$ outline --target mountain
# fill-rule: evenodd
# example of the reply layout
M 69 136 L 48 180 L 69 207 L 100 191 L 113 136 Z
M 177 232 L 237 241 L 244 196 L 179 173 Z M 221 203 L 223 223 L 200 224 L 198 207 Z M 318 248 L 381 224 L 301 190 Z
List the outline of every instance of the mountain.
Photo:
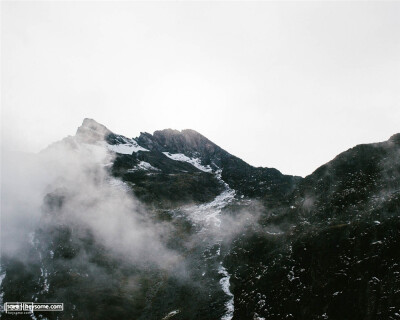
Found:
M 269 197 L 281 198 L 288 194 L 296 183 L 301 178 L 281 174 L 278 170 L 271 168 L 256 168 L 248 164 L 242 160 L 230 154 L 200 134 L 193 130 L 184 130 L 180 132 L 176 130 L 166 129 L 168 130 L 157 131 L 152 135 L 143 132 L 136 141 L 152 151 L 157 151 L 166 154 L 182 154 L 190 158 L 199 159 L 201 164 L 215 171 L 221 170 L 221 178 L 233 188 L 238 194 L 250 197 L 271 196 Z
M 136 195 L 144 201 L 156 202 L 160 206 L 172 206 L 174 201 L 177 205 L 191 201 L 200 202 L 209 201 L 218 195 L 224 189 L 218 181 L 222 179 L 239 195 L 250 197 L 263 197 L 272 201 L 280 200 L 290 193 L 301 178 L 282 174 L 278 170 L 271 168 L 255 168 L 224 150 L 194 130 L 186 130 L 180 131 L 168 129 L 156 132 L 152 135 L 148 133 L 141 133 L 137 139 L 131 139 L 113 133 L 103 126 L 90 119 L 85 119 L 82 125 L 77 131 L 77 137 L 84 141 L 88 141 L 88 132 L 98 140 L 105 139 L 111 151 L 115 151 L 117 156 L 113 164 L 112 173 L 123 180 L 130 183 Z M 220 178 L 214 174 L 219 172 Z
M 91 119 L 85 119 L 76 134 L 50 146 L 39 155 L 51 182 L 46 182 L 45 193 L 39 213 L 40 222 L 30 234 L 29 244 L 15 254 L 2 252 L 2 300 L 10 301 L 64 302 L 64 312 L 34 313 L 38 319 L 252 319 L 400 319 L 400 134 L 393 135 L 388 141 L 357 146 L 342 153 L 304 178 L 282 174 L 277 169 L 254 167 L 224 150 L 196 131 L 167 129 L 130 138 L 119 135 Z M 5 319 L 32 319 L 32 315 L 3 315 Z
M 228 270 L 233 273 L 232 282 L 234 289 L 236 319 L 249 319 L 256 313 L 268 319 L 395 319 L 399 317 L 400 299 L 400 252 L 397 248 L 400 243 L 400 135 L 396 134 L 386 142 L 359 145 L 344 152 L 300 181 L 290 198 L 290 202 L 286 208 L 277 207 L 261 222 L 265 227 L 280 225 L 280 232 L 266 238 L 264 233 L 245 235 L 230 249 Z M 237 267 L 242 261 L 246 261 L 246 268 Z

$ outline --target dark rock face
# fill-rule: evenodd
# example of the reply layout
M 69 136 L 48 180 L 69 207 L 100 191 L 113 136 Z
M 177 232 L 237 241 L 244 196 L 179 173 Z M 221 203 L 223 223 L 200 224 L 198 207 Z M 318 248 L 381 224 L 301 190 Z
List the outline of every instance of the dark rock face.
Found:
M 43 200 L 42 224 L 34 233 L 31 248 L 26 250 L 23 260 L 2 256 L 2 267 L 5 277 L 1 285 L 4 301 L 20 301 L 65 302 L 65 312 L 34 314 L 51 319 L 231 319 L 235 320 L 250 319 L 400 319 L 400 134 L 395 134 L 386 142 L 360 145 L 346 151 L 305 178 L 284 175 L 274 168 L 256 168 L 229 153 L 194 130 L 165 130 L 142 134 L 134 140 L 114 133 L 93 120 L 85 119 L 76 135 L 60 142 L 77 148 L 81 143 L 107 147 L 115 157 L 107 168 L 110 177 L 117 177 L 143 204 L 139 211 L 141 216 L 157 226 L 167 224 L 172 231 L 162 235 L 163 242 L 168 249 L 179 254 L 180 260 L 172 269 L 162 269 L 153 264 L 132 263 L 103 245 L 88 226 L 77 222 L 66 223 L 64 208 L 70 208 L 73 190 L 58 188 L 48 193 Z M 30 315 L 3 315 L 4 319 L 31 319 Z
M 199 153 L 206 158 L 216 154 L 221 153 L 222 149 L 197 132 L 189 129 L 180 131 L 169 129 L 160 131 L 155 131 L 153 135 L 147 133 L 143 133 L 139 136 L 138 141 L 139 143 L 149 149 L 157 150 L 161 152 L 182 153 L 192 155 Z
M 229 263 L 234 274 L 232 281 L 235 298 L 235 319 L 253 318 L 255 314 L 270 319 L 292 318 L 297 319 L 395 319 L 400 302 L 397 288 L 400 284 L 398 262 L 400 258 L 397 248 L 399 244 L 399 218 L 390 218 L 379 225 L 365 222 L 305 229 L 295 229 L 287 238 L 283 235 L 266 239 L 259 235 L 238 241 L 230 254 Z M 245 258 L 241 251 L 246 251 Z M 246 261 L 245 268 L 241 261 Z
M 397 249 L 400 239 L 400 157 L 399 145 L 391 139 L 387 142 L 357 146 L 341 154 L 300 182 L 291 196 L 287 208 L 275 207 L 270 216 L 263 221 L 263 225 L 279 225 L 281 233 L 265 238 L 264 234 L 255 234 L 237 240 L 229 255 L 234 287 L 236 319 L 252 318 L 255 314 L 270 319 L 396 319 L 400 305 L 400 255 Z M 245 268 L 237 265 L 251 257 Z
M 276 199 L 280 199 L 292 191 L 294 187 L 301 178 L 282 174 L 277 170 L 272 168 L 256 168 L 248 164 L 242 160 L 232 155 L 215 144 L 200 134 L 193 130 L 184 130 L 180 131 L 168 129 L 167 130 L 155 131 L 153 135 L 143 132 L 137 140 L 139 144 L 150 150 L 155 150 L 160 152 L 181 153 L 193 157 L 198 157 L 203 165 L 208 165 L 215 169 L 222 169 L 222 179 L 240 194 L 250 197 L 262 197 L 269 198 L 273 203 Z
M 146 203 L 150 204 L 154 204 L 162 208 L 171 208 L 188 203 L 193 202 L 198 203 L 210 201 L 220 193 L 222 192 L 223 188 L 220 182 L 210 173 L 202 171 L 185 162 L 171 160 L 161 153 L 156 151 L 149 152 L 141 152 L 131 155 L 117 155 L 112 169 L 112 173 L 115 177 L 119 177 L 124 181 L 129 184 L 137 197 Z M 139 170 L 133 171 L 128 170 L 141 162 L 144 161 L 158 169 L 151 172 Z

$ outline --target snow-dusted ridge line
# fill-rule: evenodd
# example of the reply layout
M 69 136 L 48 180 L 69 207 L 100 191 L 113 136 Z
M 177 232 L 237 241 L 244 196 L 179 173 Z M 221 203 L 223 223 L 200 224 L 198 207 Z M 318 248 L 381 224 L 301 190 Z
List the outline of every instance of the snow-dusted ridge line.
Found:
M 164 155 L 173 160 L 177 161 L 186 162 L 192 165 L 198 169 L 205 172 L 212 172 L 212 170 L 210 166 L 204 166 L 201 164 L 201 160 L 198 158 L 192 158 L 188 157 L 185 155 L 180 153 L 174 154 L 172 154 L 168 152 L 163 152 Z

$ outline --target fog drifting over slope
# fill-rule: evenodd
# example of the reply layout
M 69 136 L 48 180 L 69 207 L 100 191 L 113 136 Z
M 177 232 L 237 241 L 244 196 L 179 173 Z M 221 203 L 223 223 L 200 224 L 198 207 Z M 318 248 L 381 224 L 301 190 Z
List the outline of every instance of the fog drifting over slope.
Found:
M 56 215 L 60 224 L 73 225 L 89 228 L 96 240 L 116 254 L 123 256 L 127 260 L 136 263 L 151 263 L 160 267 L 165 267 L 177 258 L 177 255 L 166 248 L 161 239 L 169 229 L 169 225 L 150 221 L 144 209 L 132 194 L 124 183 L 110 176 L 106 168 L 112 163 L 113 157 L 107 150 L 104 142 L 89 144 L 79 141 L 79 137 L 70 137 L 54 144 L 37 155 L 31 155 L 19 153 L 10 153 L 3 155 L 2 172 L 2 254 L 9 255 L 16 253 L 27 243 L 29 233 L 34 231 L 45 219 L 44 215 L 45 209 L 43 203 L 46 194 L 52 194 L 61 195 L 63 203 L 48 214 Z

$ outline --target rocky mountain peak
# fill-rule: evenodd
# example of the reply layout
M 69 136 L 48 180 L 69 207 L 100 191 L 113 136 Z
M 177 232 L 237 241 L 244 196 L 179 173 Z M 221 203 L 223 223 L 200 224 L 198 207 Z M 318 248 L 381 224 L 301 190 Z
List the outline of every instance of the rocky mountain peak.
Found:
M 112 133 L 108 128 L 92 119 L 88 118 L 84 118 L 82 125 L 77 129 L 76 136 L 80 141 L 87 143 L 94 143 L 94 142 L 103 140 L 107 137 L 106 136 Z
M 188 155 L 201 154 L 201 155 L 213 153 L 222 149 L 202 135 L 194 130 L 187 129 L 180 131 L 172 129 L 156 130 L 153 135 L 146 133 L 142 133 L 138 139 L 138 143 L 149 149 L 155 149 L 158 151 L 163 152 L 182 153 Z

